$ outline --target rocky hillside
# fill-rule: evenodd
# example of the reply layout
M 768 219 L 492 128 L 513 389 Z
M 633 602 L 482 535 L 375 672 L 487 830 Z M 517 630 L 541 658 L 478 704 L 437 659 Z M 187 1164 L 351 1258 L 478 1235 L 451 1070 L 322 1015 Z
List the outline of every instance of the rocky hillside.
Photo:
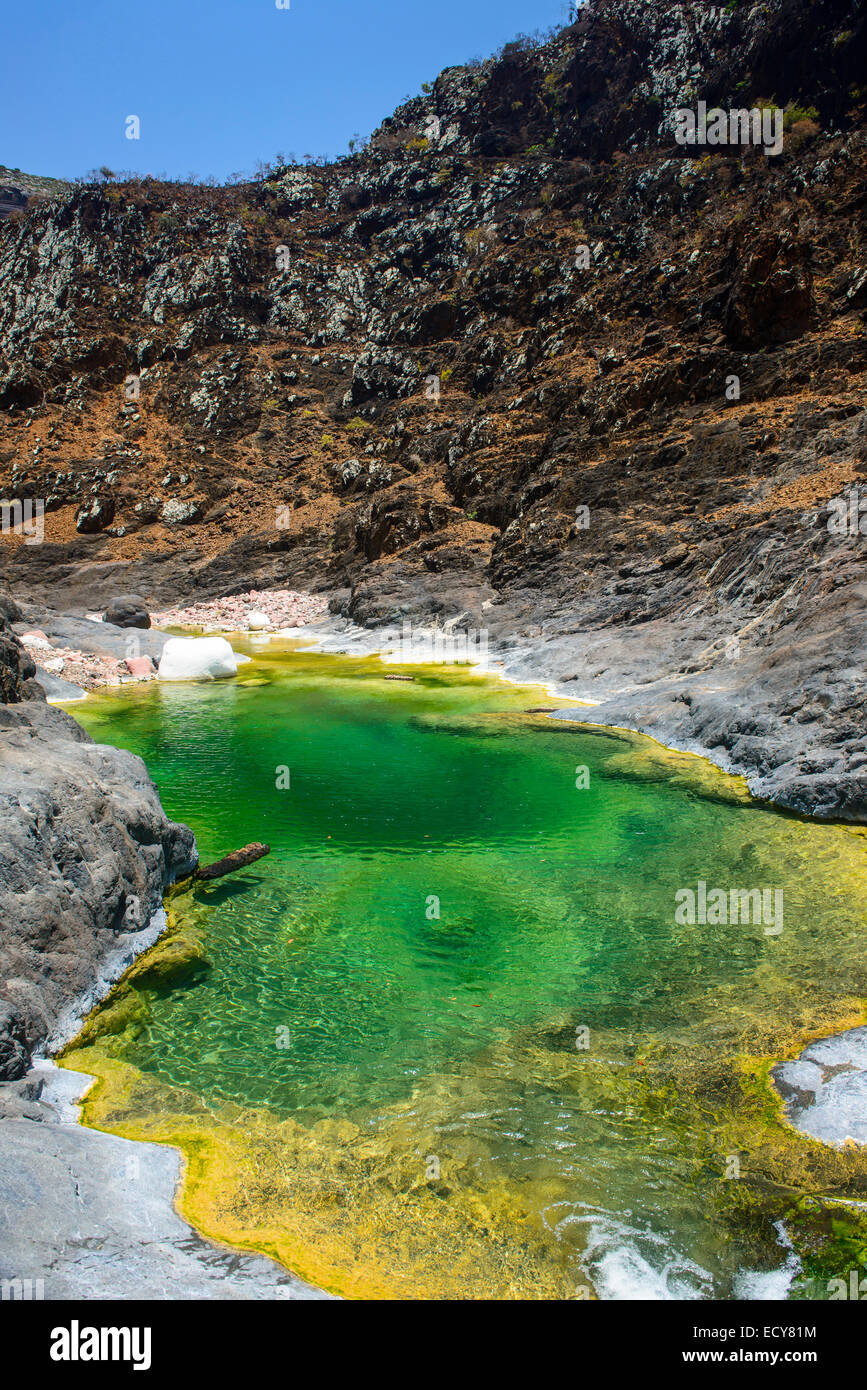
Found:
M 399 108 L 355 156 L 329 166 L 279 167 L 261 180 L 219 189 L 146 180 L 79 187 L 56 205 L 35 205 L 0 226 L 0 442 L 3 496 L 45 500 L 44 542 L 10 537 L 0 546 L 0 576 L 16 592 L 57 606 L 95 606 L 119 588 L 159 602 L 285 584 L 329 592 L 333 611 L 366 624 L 459 617 L 576 696 L 602 700 L 610 718 L 707 751 L 748 773 L 758 790 L 801 809 L 863 818 L 863 544 L 855 494 L 866 467 L 867 251 L 864 243 L 867 72 L 864 9 L 856 0 L 731 0 L 724 8 L 659 0 L 588 0 L 576 22 L 542 45 L 521 40 L 478 66 L 447 69 L 428 91 Z M 675 139 L 675 109 L 763 107 L 780 114 L 783 152 L 773 157 L 755 145 L 680 145 Z M 837 496 L 855 497 L 855 530 L 832 530 Z
M 0 165 L 0 219 L 22 212 L 33 202 L 53 198 L 63 198 L 70 190 L 70 185 L 61 180 L 27 174 L 18 169 Z

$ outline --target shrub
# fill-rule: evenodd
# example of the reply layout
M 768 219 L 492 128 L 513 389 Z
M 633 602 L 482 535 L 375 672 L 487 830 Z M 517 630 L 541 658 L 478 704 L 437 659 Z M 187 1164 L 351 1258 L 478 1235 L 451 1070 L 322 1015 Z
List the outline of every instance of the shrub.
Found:
M 784 130 L 788 130 L 798 123 L 808 121 L 814 123 L 819 121 L 819 112 L 815 106 L 801 107 L 793 103 L 785 109 L 783 119 Z

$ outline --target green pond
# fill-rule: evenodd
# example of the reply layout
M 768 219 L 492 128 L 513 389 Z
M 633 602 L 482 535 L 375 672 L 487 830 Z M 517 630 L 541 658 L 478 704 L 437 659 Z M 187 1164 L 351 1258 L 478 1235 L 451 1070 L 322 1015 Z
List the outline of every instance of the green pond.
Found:
M 460 667 L 415 668 L 413 681 L 386 681 L 380 661 L 320 654 L 283 641 L 246 646 L 253 659 L 234 682 L 126 687 L 69 708 L 95 738 L 143 756 L 168 814 L 194 828 L 203 863 L 255 839 L 269 843 L 271 855 L 237 876 L 170 897 L 171 937 L 194 933 L 198 968 L 167 982 L 147 973 L 115 992 L 73 1049 L 68 1063 L 104 1076 L 89 1120 L 120 1132 L 178 1142 L 191 1158 L 189 1215 L 220 1238 L 269 1250 L 324 1286 L 356 1296 L 703 1297 L 815 1296 L 828 1241 L 789 1248 L 804 1196 L 865 1195 L 863 1170 L 789 1131 L 764 1077 L 765 1059 L 789 1054 L 809 1036 L 853 1021 L 867 988 L 863 932 L 864 836 L 857 829 L 808 823 L 751 801 L 740 781 L 644 739 L 525 712 L 555 703 L 536 687 L 515 687 Z M 714 887 L 781 891 L 781 922 L 689 923 L 676 908 L 678 891 Z

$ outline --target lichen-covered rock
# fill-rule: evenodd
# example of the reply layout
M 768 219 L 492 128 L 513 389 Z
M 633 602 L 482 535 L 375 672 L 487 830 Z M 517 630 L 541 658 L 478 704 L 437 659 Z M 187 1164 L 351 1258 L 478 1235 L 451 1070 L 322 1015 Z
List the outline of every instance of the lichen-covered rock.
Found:
M 191 926 L 180 930 L 171 931 L 150 951 L 145 959 L 135 965 L 127 978 L 128 983 L 136 989 L 170 990 L 182 984 L 187 984 L 206 975 L 211 968 L 203 934 Z
M 160 513 L 160 518 L 166 525 L 175 526 L 189 525 L 199 520 L 201 516 L 201 508 L 191 500 L 172 498 L 166 502 Z

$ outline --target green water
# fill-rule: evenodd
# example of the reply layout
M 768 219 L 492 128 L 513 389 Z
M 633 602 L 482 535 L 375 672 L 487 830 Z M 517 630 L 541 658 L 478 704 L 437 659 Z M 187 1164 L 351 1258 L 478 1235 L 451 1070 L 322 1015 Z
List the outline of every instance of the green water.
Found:
M 744 1271 L 784 1268 L 787 1257 L 770 1226 L 748 1243 L 726 1226 L 702 1185 L 719 1194 L 724 1154 L 709 1164 L 716 1099 L 686 1106 L 647 1095 L 641 1070 L 658 1052 L 669 1060 L 665 1083 L 762 1045 L 815 1023 L 841 1000 L 867 993 L 862 944 L 863 839 L 839 827 L 809 825 L 751 802 L 732 778 L 639 740 L 518 713 L 546 701 L 538 690 L 518 689 L 453 668 L 419 671 L 413 683 L 384 682 L 380 663 L 312 654 L 274 643 L 241 672 L 258 684 L 151 685 L 93 699 L 71 710 L 95 738 L 131 749 L 145 759 L 168 814 L 193 826 L 204 862 L 254 839 L 269 842 L 272 855 L 236 878 L 195 891 L 211 969 L 197 981 L 149 994 L 146 1022 L 123 1035 L 121 1057 L 144 1074 L 192 1092 L 216 1112 L 231 1101 L 303 1123 L 346 1117 L 372 1136 L 400 1119 L 402 1146 L 416 1126 L 419 1156 L 457 1154 L 464 1184 L 502 1182 L 533 1210 L 568 1283 L 587 1283 L 604 1296 L 732 1296 L 744 1291 Z M 779 936 L 758 925 L 677 925 L 674 894 L 700 880 L 711 886 L 782 889 L 785 915 Z

